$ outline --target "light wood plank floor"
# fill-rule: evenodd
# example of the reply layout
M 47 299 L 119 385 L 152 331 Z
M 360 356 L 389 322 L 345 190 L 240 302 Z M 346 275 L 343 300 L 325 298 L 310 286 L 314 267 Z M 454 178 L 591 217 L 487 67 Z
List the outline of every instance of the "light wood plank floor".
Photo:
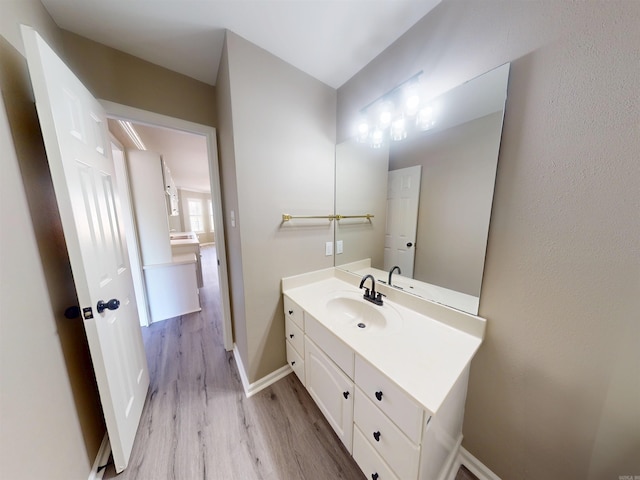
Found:
M 203 247 L 203 267 L 205 287 L 201 291 L 202 311 L 164 321 L 142 329 L 150 372 L 151 383 L 128 468 L 117 476 L 111 462 L 104 473 L 104 479 L 133 480 L 322 480 L 336 479 L 361 480 L 366 478 L 350 456 L 296 376 L 292 374 L 250 398 L 245 397 L 233 354 L 225 351 L 222 343 L 221 312 L 218 303 L 218 286 L 215 274 L 215 247 Z
M 157 323 L 143 329 L 151 382 L 129 465 L 125 471 L 116 476 L 112 463 L 107 468 L 104 479 L 166 480 L 217 479 L 224 480 L 365 479 L 361 472 L 295 375 L 290 375 L 250 398 L 245 397 L 233 354 L 225 351 L 222 343 L 221 312 L 216 302 L 218 295 L 215 274 L 215 247 L 203 247 L 205 286 L 201 291 L 202 311 Z

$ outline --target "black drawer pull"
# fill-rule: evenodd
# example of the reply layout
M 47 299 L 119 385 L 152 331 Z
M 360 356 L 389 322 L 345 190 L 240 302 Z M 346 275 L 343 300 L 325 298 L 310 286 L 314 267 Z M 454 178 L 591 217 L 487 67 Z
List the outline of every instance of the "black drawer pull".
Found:
M 380 400 L 381 402 L 383 394 L 382 391 L 378 391 L 376 393 L 375 391 L 375 396 L 379 402 Z

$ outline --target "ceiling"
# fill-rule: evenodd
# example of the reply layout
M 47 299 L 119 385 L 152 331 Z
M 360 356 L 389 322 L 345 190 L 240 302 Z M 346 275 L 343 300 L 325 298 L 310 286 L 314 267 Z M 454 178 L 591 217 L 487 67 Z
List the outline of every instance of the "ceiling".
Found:
M 333 88 L 338 88 L 391 44 L 442 0 L 83 0 L 40 0 L 56 22 L 61 28 L 215 86 L 226 28 L 232 31 Z

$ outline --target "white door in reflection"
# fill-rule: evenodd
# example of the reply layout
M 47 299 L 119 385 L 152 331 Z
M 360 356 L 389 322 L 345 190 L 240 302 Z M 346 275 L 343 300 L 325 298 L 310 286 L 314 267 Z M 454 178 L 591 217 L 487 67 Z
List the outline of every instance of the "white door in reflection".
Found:
M 413 277 L 416 238 L 421 175 L 421 165 L 388 171 L 387 204 L 387 215 L 385 232 L 384 269 L 388 271 L 395 266 L 399 266 L 403 276 Z

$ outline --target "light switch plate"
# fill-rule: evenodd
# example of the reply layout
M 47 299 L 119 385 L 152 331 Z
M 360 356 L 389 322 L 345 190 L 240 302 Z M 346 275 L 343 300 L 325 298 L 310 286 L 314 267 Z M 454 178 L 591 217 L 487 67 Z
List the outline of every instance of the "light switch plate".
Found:
M 336 254 L 342 254 L 343 252 L 343 242 L 342 240 L 338 240 L 336 243 Z
M 333 242 L 326 242 L 325 247 L 325 255 L 328 256 L 333 255 Z

